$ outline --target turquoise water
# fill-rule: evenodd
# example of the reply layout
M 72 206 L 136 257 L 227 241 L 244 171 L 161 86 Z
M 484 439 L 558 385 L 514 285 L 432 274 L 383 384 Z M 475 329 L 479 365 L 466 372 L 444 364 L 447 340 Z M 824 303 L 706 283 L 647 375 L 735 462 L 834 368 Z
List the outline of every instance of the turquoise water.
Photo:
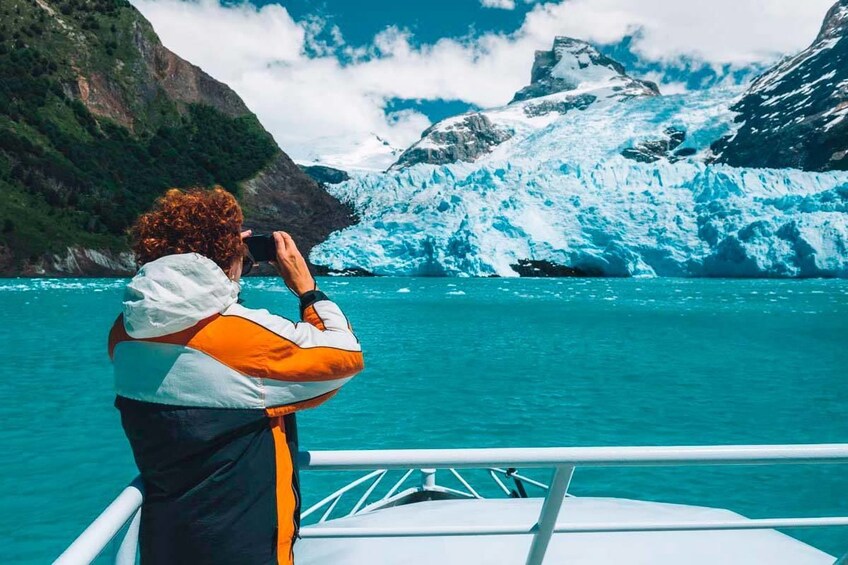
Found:
M 318 282 L 347 312 L 365 348 L 367 369 L 327 405 L 299 416 L 303 447 L 314 449 L 347 448 L 848 442 L 848 281 L 391 279 L 333 279 Z M 111 371 L 105 348 L 106 334 L 119 308 L 123 280 L 9 280 L 0 281 L 0 410 L 0 563 L 42 563 L 55 556 L 134 476 L 134 465 L 112 404 Z M 608 495 L 727 507 L 750 516 L 848 515 L 848 465 L 823 466 L 614 470 L 577 469 L 571 491 L 578 495 Z M 276 279 L 249 280 L 243 293 L 247 305 L 295 315 L 295 301 Z M 848 529 L 788 532 L 836 555 L 848 551 Z M 307 505 L 354 475 L 307 474 L 303 477 Z

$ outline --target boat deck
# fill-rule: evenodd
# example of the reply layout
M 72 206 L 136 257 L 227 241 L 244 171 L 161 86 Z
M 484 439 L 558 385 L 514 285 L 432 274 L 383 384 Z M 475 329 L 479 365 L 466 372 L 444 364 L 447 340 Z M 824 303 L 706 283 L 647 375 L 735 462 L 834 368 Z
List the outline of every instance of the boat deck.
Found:
M 545 563 L 656 565 L 685 563 L 695 565 L 768 563 L 772 565 L 831 565 L 836 558 L 774 530 L 729 530 L 722 531 L 555 533 L 548 548 Z M 531 535 L 487 535 L 481 536 L 327 538 L 304 538 L 295 545 L 296 562 L 300 565 L 351 564 L 389 565 L 520 564 L 525 562 L 532 539 Z M 424 530 L 431 527 L 470 526 L 482 528 L 519 524 L 533 525 L 539 516 L 543 498 L 439 500 L 402 505 L 320 523 L 311 528 L 411 527 Z M 660 522 L 727 521 L 745 519 L 730 510 L 612 498 L 566 497 L 557 525 L 607 525 L 612 523 L 645 524 Z
M 748 518 L 725 509 L 625 499 L 571 496 L 568 492 L 575 467 L 848 464 L 848 444 L 810 444 L 802 445 L 655 446 L 302 451 L 297 457 L 302 471 L 371 471 L 301 511 L 305 526 L 294 549 L 298 565 L 380 564 L 405 565 L 503 564 L 516 565 L 571 564 L 686 565 L 767 563 L 771 565 L 848 565 L 848 554 L 840 549 L 840 560 L 775 529 L 848 527 L 848 515 L 832 516 Z M 93 562 L 102 552 L 111 553 L 117 565 L 136 565 L 143 492 L 142 480 L 137 477 L 73 542 L 54 562 L 58 565 L 81 565 Z M 484 470 L 506 498 L 485 498 L 457 471 L 471 469 Z M 554 469 L 549 485 L 520 473 L 520 469 Z M 461 490 L 444 486 L 436 482 L 437 469 L 460 484 Z M 388 473 L 399 473 L 401 478 L 386 482 L 380 492 L 376 490 Z M 545 494 L 543 498 L 528 496 L 530 487 Z M 418 470 L 418 484 L 405 488 Z

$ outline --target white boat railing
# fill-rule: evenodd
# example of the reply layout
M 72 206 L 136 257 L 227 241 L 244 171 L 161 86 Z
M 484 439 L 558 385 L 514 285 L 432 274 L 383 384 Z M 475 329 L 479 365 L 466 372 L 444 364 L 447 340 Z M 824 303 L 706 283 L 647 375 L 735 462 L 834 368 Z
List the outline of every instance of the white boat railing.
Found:
M 436 469 L 425 468 L 420 470 L 420 479 L 417 488 L 401 490 L 415 469 L 407 469 L 388 491 L 372 503 L 366 504 L 375 492 L 381 481 L 389 474 L 389 469 L 379 469 L 368 473 L 349 483 L 301 512 L 302 522 L 320 510 L 326 509 L 316 523 L 322 523 L 339 515 L 333 516 L 340 501 L 349 493 L 364 485 L 368 485 L 362 495 L 354 505 L 344 516 L 351 516 L 361 512 L 366 512 L 384 507 L 413 492 L 428 491 L 450 495 L 457 498 L 479 499 L 483 498 L 467 479 L 454 468 L 446 469 L 456 480 L 464 490 L 453 489 L 435 482 Z M 503 469 L 494 467 L 486 469 L 488 475 L 503 494 L 508 497 L 527 497 L 526 486 L 547 491 L 550 486 L 520 473 L 514 468 Z M 500 479 L 501 475 L 507 480 L 512 479 L 516 487 L 512 489 Z
M 321 521 L 329 515 L 342 496 L 356 486 L 373 481 L 350 513 L 361 512 L 369 496 L 389 470 L 408 470 L 382 501 L 394 494 L 414 469 L 421 469 L 425 482 L 433 487 L 435 469 L 448 469 L 470 491 L 469 498 L 477 494 L 455 469 L 485 469 L 495 473 L 505 473 L 504 468 L 553 468 L 554 472 L 550 486 L 532 481 L 546 493 L 537 523 L 490 526 L 386 527 L 356 527 L 334 528 L 325 523 L 318 527 L 303 527 L 300 534 L 304 538 L 398 537 L 489 535 L 529 535 L 533 537 L 526 563 L 530 565 L 541 565 L 553 533 L 643 532 L 793 528 L 815 528 L 848 526 L 848 516 L 791 518 L 734 519 L 724 521 L 582 524 L 557 522 L 575 467 L 620 467 L 722 465 L 766 465 L 848 463 L 848 444 L 815 444 L 811 445 L 756 445 L 734 446 L 521 448 L 334 451 L 308 451 L 298 454 L 301 471 L 338 470 L 376 470 L 327 497 L 303 514 L 310 513 L 324 506 L 329 506 Z M 54 563 L 62 565 L 88 564 L 96 559 L 121 531 L 126 530 L 115 555 L 115 564 L 128 565 L 136 563 L 140 512 L 143 496 L 140 480 L 136 478 L 62 554 Z M 838 562 L 848 561 L 848 552 Z

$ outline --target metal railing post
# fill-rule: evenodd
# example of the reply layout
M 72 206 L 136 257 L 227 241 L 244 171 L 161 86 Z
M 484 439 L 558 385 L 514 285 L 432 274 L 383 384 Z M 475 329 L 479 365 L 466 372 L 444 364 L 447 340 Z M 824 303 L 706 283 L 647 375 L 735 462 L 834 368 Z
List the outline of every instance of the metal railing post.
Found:
M 554 530 L 559 513 L 574 471 L 574 466 L 561 466 L 556 468 L 550 487 L 542 505 L 538 522 L 534 527 L 534 535 L 525 565 L 541 565 L 545 555 Z
M 129 521 L 141 506 L 143 501 L 143 488 L 141 478 L 137 477 L 86 529 L 56 560 L 53 565 L 72 565 L 87 564 L 93 562 L 125 524 Z
M 421 476 L 421 488 L 425 490 L 432 489 L 436 485 L 435 481 L 436 469 L 432 468 L 420 468 Z
M 130 522 L 126 532 L 115 556 L 115 565 L 136 565 L 141 515 L 141 508 L 135 514 Z

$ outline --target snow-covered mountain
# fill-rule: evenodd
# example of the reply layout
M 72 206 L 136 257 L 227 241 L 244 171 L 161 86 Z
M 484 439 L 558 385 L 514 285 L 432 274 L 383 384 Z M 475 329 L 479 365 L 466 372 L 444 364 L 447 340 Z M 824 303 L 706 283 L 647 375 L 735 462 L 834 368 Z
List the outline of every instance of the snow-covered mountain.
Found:
M 531 83 L 517 92 L 512 99 L 512 103 L 543 97 L 559 93 L 569 93 L 579 89 L 601 89 L 596 95 L 600 98 L 612 98 L 623 99 L 634 96 L 659 95 L 659 90 L 654 83 L 643 81 L 629 77 L 621 64 L 601 53 L 593 45 L 577 39 L 559 36 L 555 38 L 552 49 L 548 51 L 536 51 L 531 73 Z
M 511 139 L 521 137 L 546 126 L 569 112 L 596 109 L 635 98 L 660 95 L 656 84 L 630 77 L 619 63 L 604 55 L 588 43 L 568 37 L 556 37 L 551 51 L 536 51 L 529 85 L 518 91 L 509 105 L 478 112 L 473 112 L 445 119 L 425 130 L 421 139 L 400 155 L 391 169 L 397 169 L 422 163 L 443 164 L 460 161 L 471 162 L 491 152 L 493 148 Z
M 839 0 L 828 13 L 820 33 L 810 47 L 793 57 L 786 59 L 755 80 L 748 91 L 732 109 L 737 112 L 738 129 L 715 144 L 717 161 L 737 166 L 792 167 L 808 170 L 848 170 L 848 45 L 848 0 Z
M 337 136 L 330 140 L 323 140 L 319 145 L 323 148 L 322 152 L 302 155 L 298 162 L 310 166 L 327 166 L 347 171 L 381 171 L 394 162 L 403 153 L 403 148 L 395 146 L 388 140 L 372 132 L 365 138 Z
M 536 274 L 628 276 L 848 276 L 848 172 L 808 172 L 792 169 L 757 169 L 710 163 L 714 141 L 739 136 L 744 124 L 735 123 L 739 101 L 753 95 L 740 88 L 717 88 L 661 97 L 651 85 L 629 78 L 623 70 L 596 57 L 579 42 L 557 39 L 562 48 L 537 54 L 531 85 L 519 91 L 515 101 L 504 107 L 465 115 L 440 122 L 407 152 L 441 164 L 430 164 L 410 157 L 385 173 L 356 174 L 348 181 L 326 189 L 354 207 L 361 223 L 336 233 L 311 253 L 312 261 L 338 271 L 358 269 L 386 275 L 510 276 Z M 818 64 L 826 76 L 830 65 L 825 57 Z M 790 112 L 783 127 L 793 127 L 796 117 Z M 822 75 L 805 78 L 812 83 Z

